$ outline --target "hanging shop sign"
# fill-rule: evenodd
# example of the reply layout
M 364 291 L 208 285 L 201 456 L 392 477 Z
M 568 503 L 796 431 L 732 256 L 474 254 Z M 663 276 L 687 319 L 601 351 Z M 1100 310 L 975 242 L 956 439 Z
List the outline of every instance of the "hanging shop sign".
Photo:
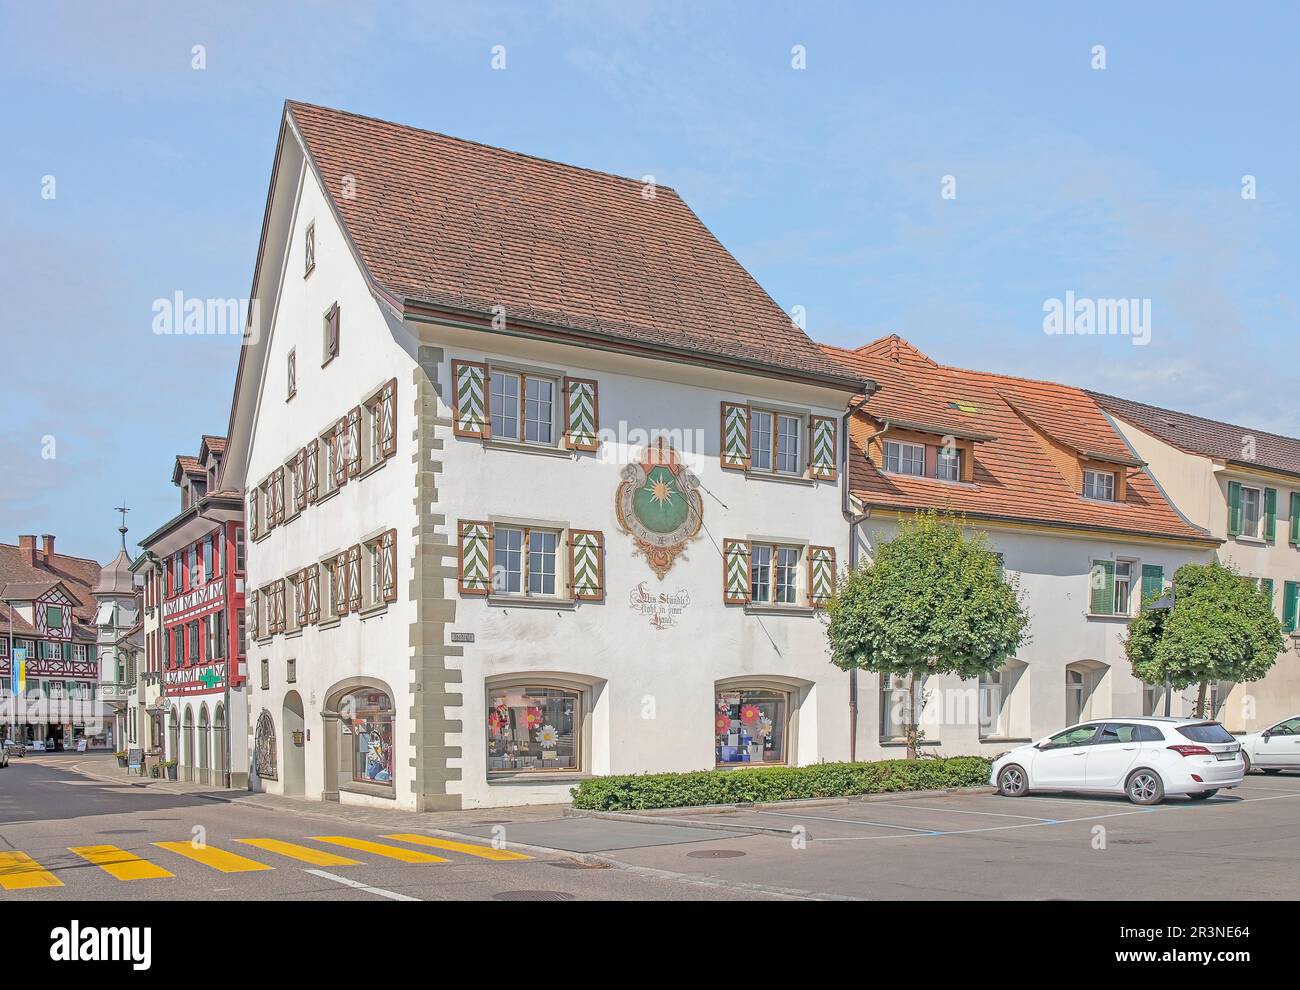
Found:
M 698 480 L 680 461 L 676 451 L 661 438 L 655 444 L 647 447 L 640 458 L 625 467 L 616 495 L 616 509 L 619 526 L 633 538 L 637 552 L 643 557 L 661 581 L 689 542 L 697 537 L 702 524 L 703 509 Z

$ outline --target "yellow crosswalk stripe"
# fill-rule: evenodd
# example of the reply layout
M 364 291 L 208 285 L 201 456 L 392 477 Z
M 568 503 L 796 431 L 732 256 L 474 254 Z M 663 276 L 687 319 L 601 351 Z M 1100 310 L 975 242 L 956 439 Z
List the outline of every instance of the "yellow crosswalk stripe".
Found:
M 297 860 L 319 866 L 337 866 L 360 865 L 360 861 L 344 857 L 336 854 L 275 839 L 263 838 L 236 839 L 240 843 L 272 852 Z
M 271 870 L 271 867 L 236 854 L 209 845 L 195 846 L 188 840 L 178 842 L 155 842 L 154 845 L 178 854 L 189 859 L 224 873 L 236 873 Z
M 0 886 L 7 890 L 13 890 L 63 886 L 62 882 L 25 853 L 18 851 L 2 851 L 0 855 Z
M 524 854 L 508 850 L 461 842 L 415 833 L 384 834 L 384 838 L 439 848 L 493 861 L 509 861 L 526 860 L 532 858 Z
M 421 852 L 377 842 L 345 836 L 312 836 L 312 840 L 331 843 L 408 863 L 440 863 L 449 861 L 444 858 Z
M 69 851 L 97 866 L 117 879 L 124 881 L 173 877 L 172 873 L 142 858 L 113 845 L 69 847 Z

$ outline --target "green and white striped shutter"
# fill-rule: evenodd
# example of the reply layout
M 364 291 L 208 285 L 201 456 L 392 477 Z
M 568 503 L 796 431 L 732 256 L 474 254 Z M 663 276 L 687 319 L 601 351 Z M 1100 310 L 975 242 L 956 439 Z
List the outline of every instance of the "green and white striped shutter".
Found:
M 1141 585 L 1141 606 L 1144 608 L 1159 598 L 1163 589 L 1163 567 L 1159 565 L 1144 564 L 1142 568 Z
M 815 608 L 823 608 L 834 594 L 836 577 L 834 548 L 810 546 L 808 553 L 810 604 Z
M 1284 585 L 1282 622 L 1285 631 L 1289 633 L 1296 631 L 1298 606 L 1300 602 L 1300 583 L 1293 581 L 1287 581 Z
M 459 526 L 459 549 L 458 583 L 461 594 L 488 595 L 492 588 L 492 525 L 489 521 L 462 521 Z
M 603 573 L 603 533 L 597 531 L 571 530 L 569 542 L 572 597 L 577 600 L 601 600 L 604 596 Z
M 1289 542 L 1294 545 L 1300 545 L 1300 493 L 1293 492 L 1290 496 L 1290 521 Z
M 830 417 L 812 416 L 809 423 L 810 439 L 810 477 L 821 480 L 832 480 L 836 479 L 837 451 L 836 437 L 837 431 L 837 421 Z
M 723 539 L 723 561 L 724 565 L 723 598 L 725 604 L 748 604 L 750 600 L 750 544 L 746 541 Z
M 721 468 L 735 470 L 747 470 L 750 465 L 750 407 L 746 404 L 722 402 L 721 408 L 722 442 L 720 456 Z
M 1090 613 L 1094 615 L 1110 615 L 1114 613 L 1114 563 L 1110 561 L 1093 561 L 1090 576 Z
M 1241 484 L 1237 482 L 1230 482 L 1228 488 L 1228 536 L 1237 536 L 1240 532 L 1241 508 Z
M 1264 537 L 1269 543 L 1274 542 L 1276 533 L 1277 497 L 1277 490 L 1272 488 L 1264 488 L 1264 512 L 1265 516 Z
M 592 451 L 598 450 L 598 387 L 595 381 L 570 377 L 564 379 L 567 415 L 565 436 L 566 444 L 570 449 Z
M 487 364 L 475 362 L 452 361 L 452 373 L 454 393 L 453 424 L 455 436 L 480 437 L 490 436 L 490 424 L 486 414 Z

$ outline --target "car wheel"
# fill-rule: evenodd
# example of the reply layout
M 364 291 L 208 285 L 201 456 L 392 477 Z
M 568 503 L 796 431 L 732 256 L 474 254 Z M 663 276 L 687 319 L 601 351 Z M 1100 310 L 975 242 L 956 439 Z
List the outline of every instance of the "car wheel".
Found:
M 1282 772 L 1280 768 L 1262 768 L 1262 772 L 1269 775 L 1274 775 L 1279 774 Z
M 1018 765 L 1012 764 L 1003 768 L 998 775 L 998 790 L 1001 795 L 1009 797 L 1022 797 L 1028 792 L 1028 782 L 1026 772 Z
M 1201 792 L 1195 793 L 1187 795 L 1193 800 L 1205 800 L 1211 798 L 1218 792 L 1217 788 Z
M 1164 786 L 1157 772 L 1147 769 L 1141 769 L 1131 774 L 1126 783 L 1125 790 L 1130 802 L 1140 805 L 1152 805 L 1160 803 L 1164 797 Z

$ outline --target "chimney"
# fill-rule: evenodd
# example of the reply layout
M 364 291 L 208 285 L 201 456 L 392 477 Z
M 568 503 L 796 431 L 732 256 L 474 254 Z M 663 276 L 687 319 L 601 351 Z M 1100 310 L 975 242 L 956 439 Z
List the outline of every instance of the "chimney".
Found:
M 24 562 L 30 567 L 36 567 L 36 539 L 35 535 L 19 535 L 19 543 L 20 555 Z
M 55 554 L 55 536 L 50 534 L 42 534 L 42 548 L 44 560 L 47 566 L 52 565 L 52 559 Z

